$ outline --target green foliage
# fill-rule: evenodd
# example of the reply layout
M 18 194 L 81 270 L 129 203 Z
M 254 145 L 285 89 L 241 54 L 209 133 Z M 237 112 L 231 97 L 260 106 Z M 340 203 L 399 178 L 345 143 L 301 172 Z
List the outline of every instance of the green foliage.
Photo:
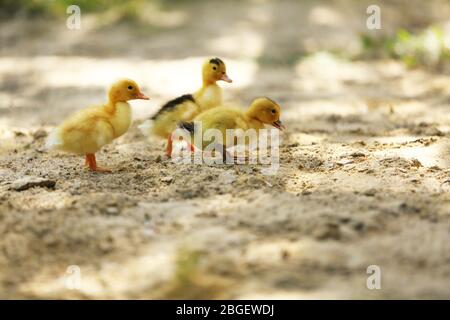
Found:
M 175 279 L 178 283 L 179 286 L 184 287 L 191 285 L 192 277 L 198 272 L 198 268 L 200 253 L 196 251 L 193 251 L 185 249 L 181 249 L 178 253 L 176 261 Z
M 82 12 L 98 12 L 111 9 L 119 11 L 123 16 L 124 18 L 135 17 L 141 6 L 146 2 L 157 2 L 159 1 L 131 0 L 126 1 L 114 0 L 4 0 L 0 2 L 0 10 L 5 15 L 11 15 L 21 13 L 33 16 L 38 15 L 45 15 L 54 17 L 65 16 L 67 7 L 71 5 L 77 5 L 81 8 Z
M 435 26 L 432 26 L 417 34 L 414 34 L 404 29 L 399 29 L 393 37 L 383 37 L 375 38 L 365 34 L 361 36 L 361 43 L 363 50 L 363 56 L 369 58 L 380 58 L 389 57 L 402 60 L 408 67 L 415 67 L 420 65 L 431 66 L 435 66 L 450 58 L 450 50 L 445 46 L 444 39 L 444 35 L 442 29 Z
M 162 295 L 157 298 L 168 299 L 211 299 L 230 298 L 226 294 L 227 282 L 222 279 L 222 278 L 211 275 L 205 268 L 200 265 L 200 260 L 203 254 L 199 251 L 191 250 L 187 248 L 181 248 L 177 253 L 176 257 L 174 274 L 172 279 L 167 283 L 165 289 L 162 290 Z
M 35 14 L 42 13 L 43 11 L 42 1 L 20 0 L 3 0 L 0 4 L 0 12 L 6 16 L 20 12 L 25 12 L 31 14 Z

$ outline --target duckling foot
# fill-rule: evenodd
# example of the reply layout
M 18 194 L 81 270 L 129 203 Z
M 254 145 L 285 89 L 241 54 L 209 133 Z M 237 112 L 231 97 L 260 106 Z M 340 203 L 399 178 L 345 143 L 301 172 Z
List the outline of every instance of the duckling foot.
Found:
M 107 168 L 101 167 L 96 167 L 93 171 L 92 169 L 90 170 L 94 172 L 105 173 L 111 173 L 112 171 L 112 170 Z
M 109 169 L 100 167 L 97 166 L 96 161 L 95 154 L 86 154 L 86 158 L 85 162 L 89 167 L 90 170 L 94 172 L 107 173 L 113 172 Z

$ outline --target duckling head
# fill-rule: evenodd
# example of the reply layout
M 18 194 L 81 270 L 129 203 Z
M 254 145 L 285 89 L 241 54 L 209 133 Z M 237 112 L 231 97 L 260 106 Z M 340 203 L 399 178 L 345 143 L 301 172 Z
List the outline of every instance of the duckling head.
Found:
M 258 98 L 254 100 L 251 104 L 247 113 L 250 117 L 255 118 L 265 124 L 268 124 L 273 126 L 280 130 L 284 130 L 285 127 L 280 120 L 281 110 L 280 106 L 272 100 L 266 97 L 261 97 L 263 98 Z
M 127 102 L 125 101 L 136 99 L 149 100 L 149 97 L 142 93 L 137 83 L 130 79 L 121 79 L 112 84 L 109 90 L 108 94 L 110 101 L 115 102 Z
M 220 59 L 216 57 L 217 58 L 211 58 L 206 60 L 203 65 L 202 70 L 203 83 L 208 84 L 212 84 L 216 82 L 221 80 L 226 82 L 231 83 L 232 81 L 228 76 L 226 72 L 226 66 L 224 62 Z

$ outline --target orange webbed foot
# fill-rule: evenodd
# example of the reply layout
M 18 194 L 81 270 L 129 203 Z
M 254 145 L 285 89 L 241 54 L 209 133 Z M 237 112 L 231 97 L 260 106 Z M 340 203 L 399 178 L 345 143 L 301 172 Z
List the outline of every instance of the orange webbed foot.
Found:
M 101 167 L 97 167 L 94 169 L 91 168 L 90 170 L 93 172 L 106 173 L 112 173 L 112 170 L 107 168 Z
M 90 171 L 94 172 L 105 173 L 110 173 L 113 171 L 109 169 L 97 166 L 96 161 L 95 154 L 86 154 L 86 158 L 85 163 L 86 164 L 89 166 Z

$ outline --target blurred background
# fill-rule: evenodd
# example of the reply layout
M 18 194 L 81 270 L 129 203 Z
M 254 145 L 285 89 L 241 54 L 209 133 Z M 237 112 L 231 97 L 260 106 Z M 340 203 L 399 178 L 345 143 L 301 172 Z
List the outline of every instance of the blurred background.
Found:
M 448 179 L 450 171 L 450 2 L 446 0 L 276 0 L 173 0 L 96 0 L 0 0 L 0 297 L 105 298 L 449 298 L 450 280 L 447 264 L 450 260 Z M 269 96 L 282 106 L 282 120 L 289 126 L 283 137 L 280 173 L 273 177 L 262 176 L 258 166 L 231 168 L 175 165 L 161 157 L 165 142 L 146 143 L 135 125 L 152 114 L 167 100 L 195 90 L 201 85 L 200 65 L 207 56 L 223 58 L 233 84 L 221 83 L 227 103 L 245 106 L 256 96 Z M 81 158 L 64 155 L 51 156 L 41 150 L 45 135 L 65 117 L 84 106 L 104 101 L 107 86 L 120 76 L 135 79 L 151 101 L 131 101 L 136 122 L 129 132 L 100 153 L 100 160 L 117 169 L 113 175 L 95 176 L 81 170 Z M 10 184 L 28 174 L 56 180 L 56 189 L 34 188 L 20 192 L 8 190 Z M 67 291 L 62 283 L 67 265 L 80 265 L 83 275 L 83 291 Z M 382 266 L 384 291 L 366 289 L 366 268 L 373 263 Z M 381 30 L 367 29 L 368 7 L 375 4 L 381 8 Z M 81 8 L 81 29 L 67 28 L 68 6 L 75 4 Z
M 117 77 L 128 76 L 140 82 L 154 99 L 151 108 L 137 103 L 136 117 L 141 118 L 153 113 L 164 100 L 196 89 L 200 82 L 200 62 L 207 56 L 219 56 L 226 60 L 235 83 L 226 87 L 228 98 L 246 104 L 257 95 L 269 95 L 288 106 L 297 102 L 300 96 L 349 92 L 348 88 L 342 90 L 345 82 L 360 81 L 368 87 L 380 71 L 371 69 L 371 65 L 383 60 L 382 72 L 399 75 L 402 68 L 425 68 L 433 73 L 448 74 L 450 36 L 450 5 L 446 0 L 420 1 L 393 0 L 377 2 L 381 10 L 381 30 L 368 30 L 366 9 L 373 2 L 348 0 L 324 1 L 279 1 L 259 0 L 237 1 L 166 1 L 160 0 L 102 1 L 76 1 L 81 10 L 81 30 L 71 30 L 66 27 L 66 20 L 71 15 L 65 12 L 73 1 L 57 0 L 3 0 L 1 4 L 1 28 L 0 41 L 1 111 L 3 125 L 28 125 L 53 124 L 73 108 L 97 101 L 103 97 L 106 86 Z M 376 85 L 366 95 L 378 96 Z M 383 98 L 396 94 L 383 92 Z M 32 112 L 32 119 L 22 119 Z M 351 64 L 362 61 L 366 64 Z M 57 108 L 48 108 L 56 103 Z M 391 60 L 402 64 L 391 64 Z

